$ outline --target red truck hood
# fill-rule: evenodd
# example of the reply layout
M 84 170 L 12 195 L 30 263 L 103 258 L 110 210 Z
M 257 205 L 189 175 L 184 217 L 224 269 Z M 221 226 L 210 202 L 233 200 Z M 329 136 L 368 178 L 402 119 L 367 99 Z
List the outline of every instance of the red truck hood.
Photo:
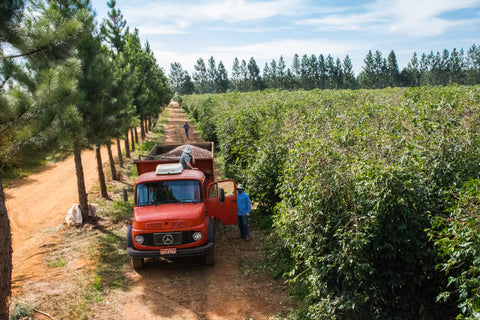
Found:
M 203 223 L 206 209 L 204 203 L 177 203 L 173 204 L 164 204 L 148 206 L 135 207 L 134 211 L 135 221 L 133 227 L 138 230 L 165 230 L 180 229 L 197 226 Z

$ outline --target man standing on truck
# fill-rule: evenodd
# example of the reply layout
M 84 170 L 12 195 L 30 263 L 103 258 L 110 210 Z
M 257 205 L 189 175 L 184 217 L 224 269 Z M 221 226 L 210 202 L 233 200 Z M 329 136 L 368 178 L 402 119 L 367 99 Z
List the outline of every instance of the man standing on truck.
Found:
M 244 192 L 244 187 L 242 183 L 237 186 L 237 195 L 238 217 L 238 223 L 241 237 L 247 241 L 251 238 L 249 236 L 248 219 L 251 209 L 251 202 L 248 194 Z
M 179 163 L 180 162 L 181 163 L 184 169 L 197 169 L 193 167 L 193 165 L 195 162 L 193 155 L 191 154 L 192 148 L 192 146 L 190 145 L 186 145 L 181 155 Z

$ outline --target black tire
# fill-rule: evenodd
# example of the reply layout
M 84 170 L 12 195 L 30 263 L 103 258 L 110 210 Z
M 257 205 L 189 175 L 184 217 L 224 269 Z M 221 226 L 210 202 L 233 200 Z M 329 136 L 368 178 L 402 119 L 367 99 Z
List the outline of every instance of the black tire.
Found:
M 144 267 L 144 259 L 142 258 L 131 258 L 131 264 L 132 266 L 135 270 L 140 269 Z
M 126 241 L 127 248 L 134 248 L 132 234 L 132 227 L 133 226 L 129 225 L 127 230 Z
M 215 249 L 214 247 L 206 253 L 204 259 L 205 265 L 212 266 L 215 264 Z
M 208 243 L 215 243 L 215 233 L 216 221 L 215 219 L 211 219 L 209 223 Z M 215 264 L 215 247 L 212 248 L 212 249 L 205 254 L 204 259 L 205 264 L 211 266 Z
M 144 264 L 144 259 L 142 258 L 130 258 L 130 262 L 132 267 L 135 269 L 139 269 L 143 268 Z M 132 234 L 132 229 L 131 225 L 129 225 L 127 231 L 126 240 L 127 248 L 134 248 Z

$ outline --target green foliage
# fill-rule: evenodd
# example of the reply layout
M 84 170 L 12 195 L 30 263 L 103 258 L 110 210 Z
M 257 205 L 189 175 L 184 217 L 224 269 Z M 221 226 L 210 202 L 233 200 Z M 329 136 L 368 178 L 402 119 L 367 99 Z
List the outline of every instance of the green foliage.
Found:
M 106 203 L 106 207 L 104 209 L 103 207 L 104 214 L 118 221 L 122 220 L 129 219 L 132 217 L 133 209 L 133 199 L 130 199 L 130 201 L 125 202 L 122 200 L 116 200 L 109 202 Z
M 437 298 L 445 300 L 452 296 L 457 299 L 460 312 L 458 319 L 478 319 L 480 315 L 480 245 L 480 180 L 474 179 L 465 182 L 461 188 L 452 191 L 448 196 L 450 202 L 447 217 L 435 217 L 431 234 L 440 253 L 445 259 L 441 264 L 441 269 L 446 272 L 449 280 L 447 290 L 441 293 Z
M 10 312 L 9 319 L 10 320 L 18 320 L 23 319 L 32 315 L 34 311 L 34 307 L 31 305 L 21 302 L 19 302 L 14 305 L 12 309 L 14 309 Z
M 225 160 L 227 176 L 246 184 L 252 199 L 258 201 L 263 213 L 273 213 L 273 248 L 272 257 L 284 257 L 271 274 L 277 276 L 284 273 L 301 288 L 308 288 L 306 318 L 339 319 L 438 319 L 440 315 L 451 318 L 461 311 L 465 317 L 473 317 L 478 310 L 478 298 L 472 290 L 475 286 L 477 261 L 473 259 L 478 241 L 473 235 L 477 229 L 472 223 L 470 236 L 464 235 L 465 253 L 454 242 L 449 249 L 450 255 L 459 259 L 448 264 L 438 241 L 435 246 L 431 238 L 452 239 L 459 226 L 450 225 L 443 230 L 438 224 L 446 225 L 448 209 L 458 204 L 457 189 L 472 178 L 478 179 L 480 170 L 480 114 L 479 109 L 480 87 L 429 88 L 340 91 L 272 91 L 183 97 L 184 108 L 202 125 L 206 125 L 218 140 L 217 146 Z M 440 295 L 449 285 L 464 288 L 459 296 Z M 452 274 L 449 279 L 441 269 Z M 459 269 L 468 273 L 471 281 Z M 476 209 L 479 203 L 471 202 Z
M 155 142 L 151 141 L 146 141 L 142 143 L 137 145 L 136 148 L 136 150 L 141 151 L 149 151 L 155 146 Z

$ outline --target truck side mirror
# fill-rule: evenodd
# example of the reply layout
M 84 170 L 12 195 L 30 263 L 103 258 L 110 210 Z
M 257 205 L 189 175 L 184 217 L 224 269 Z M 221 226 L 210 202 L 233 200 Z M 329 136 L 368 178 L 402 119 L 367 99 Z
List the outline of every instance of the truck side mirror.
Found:
M 219 202 L 221 203 L 225 202 L 225 192 L 223 188 L 219 188 Z

